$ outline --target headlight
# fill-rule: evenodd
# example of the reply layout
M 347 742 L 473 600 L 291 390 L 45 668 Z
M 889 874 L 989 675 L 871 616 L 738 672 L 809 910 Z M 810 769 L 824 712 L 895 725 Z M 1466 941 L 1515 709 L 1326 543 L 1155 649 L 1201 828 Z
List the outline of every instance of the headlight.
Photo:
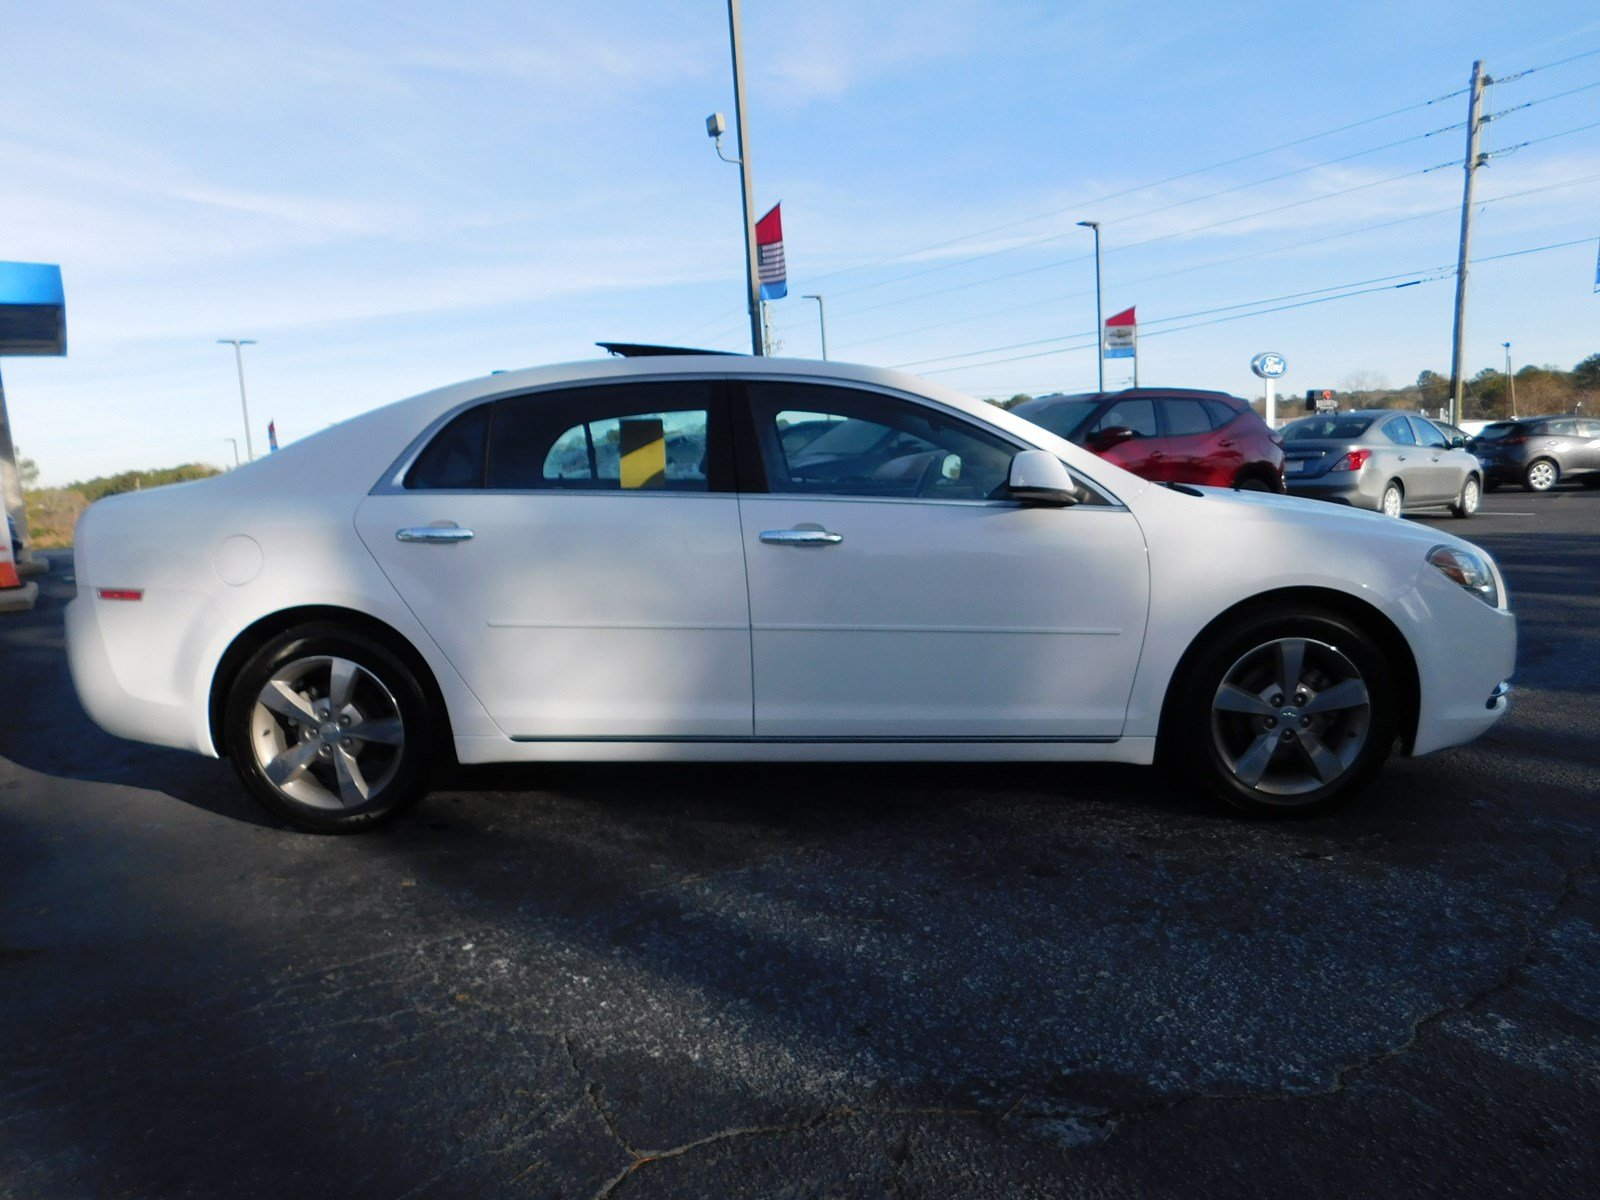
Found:
M 1451 580 L 1492 607 L 1498 607 L 1500 597 L 1493 570 L 1484 557 L 1469 550 L 1441 545 L 1429 551 L 1427 561 Z

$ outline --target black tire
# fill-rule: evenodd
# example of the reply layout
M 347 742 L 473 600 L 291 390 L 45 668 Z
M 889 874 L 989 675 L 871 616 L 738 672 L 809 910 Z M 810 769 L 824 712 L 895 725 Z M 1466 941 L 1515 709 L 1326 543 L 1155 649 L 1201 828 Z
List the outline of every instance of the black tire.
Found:
M 1538 458 L 1529 463 L 1524 471 L 1523 486 L 1526 491 L 1538 493 L 1552 490 L 1560 480 L 1560 468 L 1553 460 L 1546 458 Z
M 1270 492 L 1274 490 L 1266 481 L 1257 476 L 1247 476 L 1237 480 L 1235 486 L 1238 490 L 1262 492 Z
M 314 623 L 291 629 L 269 641 L 241 667 L 229 687 L 224 714 L 224 745 L 244 786 L 270 812 L 298 828 L 318 833 L 349 833 L 372 828 L 393 817 L 427 794 L 434 762 L 437 724 L 427 697 L 410 668 L 386 646 L 366 635 L 333 623 Z M 346 702 L 334 709 L 335 690 L 342 690 Z M 277 783 L 268 773 L 274 766 L 283 779 Z
M 1246 613 L 1206 636 L 1203 649 L 1175 682 L 1161 730 L 1160 758 L 1175 786 L 1187 789 L 1196 786 L 1236 809 L 1255 817 L 1308 817 L 1330 812 L 1368 784 L 1392 751 L 1400 718 L 1393 672 L 1373 638 L 1345 617 L 1325 610 L 1276 606 Z M 1281 677 L 1286 666 L 1297 676 L 1299 693 L 1281 694 Z M 1295 643 L 1303 644 L 1299 669 L 1284 661 Z M 1260 754 L 1261 771 L 1251 783 L 1251 769 Z M 1335 702 L 1319 710 L 1318 696 Z M 1243 700 L 1260 706 L 1244 712 Z M 1363 693 L 1357 703 L 1344 703 Z
M 1398 480 L 1391 479 L 1385 486 L 1384 490 L 1380 497 L 1379 512 L 1397 518 L 1403 517 L 1404 497 L 1404 489 Z M 1390 497 L 1392 493 L 1394 497 L 1393 512 L 1390 511 Z
M 1472 517 L 1478 509 L 1481 496 L 1481 486 L 1476 476 L 1469 475 L 1463 483 L 1461 491 L 1451 507 L 1452 516 L 1463 519 Z

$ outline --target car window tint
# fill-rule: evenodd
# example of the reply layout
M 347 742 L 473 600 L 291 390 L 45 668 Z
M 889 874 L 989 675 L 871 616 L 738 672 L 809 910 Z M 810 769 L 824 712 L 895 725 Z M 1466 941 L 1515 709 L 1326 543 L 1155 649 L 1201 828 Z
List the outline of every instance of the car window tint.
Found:
M 419 455 L 406 474 L 404 486 L 410 489 L 437 490 L 479 489 L 484 486 L 487 439 L 492 405 L 484 404 L 458 415 L 441 429 Z
M 1331 440 L 1353 440 L 1365 434 L 1372 422 L 1372 418 L 1353 414 L 1344 414 L 1303 418 L 1284 427 L 1281 434 L 1285 441 Z
M 1527 432 L 1526 427 L 1516 423 L 1506 422 L 1501 422 L 1488 425 L 1478 433 L 1477 439 L 1483 441 L 1492 441 L 1502 439 L 1515 433 L 1521 435 Z
M 1424 420 L 1412 418 L 1412 422 L 1419 442 L 1423 446 L 1429 448 L 1449 448 L 1449 438 L 1430 423 Z
M 1380 430 L 1391 442 L 1403 445 L 1411 445 L 1416 444 L 1416 439 L 1410 425 L 1404 417 L 1393 417 L 1383 423 Z
M 850 389 L 793 383 L 752 382 L 748 386 L 754 420 L 772 491 L 827 495 L 978 500 L 1003 495 L 1014 450 L 1000 438 L 941 412 L 900 399 Z
M 1575 436 L 1577 432 L 1575 422 L 1569 419 L 1547 421 L 1541 432 L 1548 436 Z
M 488 457 L 488 486 L 495 489 L 657 490 L 708 491 L 707 458 L 710 384 L 689 382 L 596 387 L 510 398 L 496 403 Z
M 1012 411 L 1062 438 L 1073 440 L 1074 434 L 1100 403 L 1097 398 L 1085 398 L 1036 405 L 1025 404 Z
M 1164 402 L 1161 407 L 1166 417 L 1168 436 L 1192 436 L 1207 433 L 1212 429 L 1212 423 L 1204 407 L 1197 399 L 1177 399 Z
M 1212 399 L 1204 399 L 1199 402 L 1204 406 L 1214 428 L 1221 428 L 1237 418 L 1240 414 L 1239 410 L 1221 401 Z
M 1117 400 L 1098 417 L 1088 431 L 1090 435 L 1115 427 L 1125 427 L 1133 431 L 1136 436 L 1155 437 L 1159 435 L 1154 403 L 1148 399 Z

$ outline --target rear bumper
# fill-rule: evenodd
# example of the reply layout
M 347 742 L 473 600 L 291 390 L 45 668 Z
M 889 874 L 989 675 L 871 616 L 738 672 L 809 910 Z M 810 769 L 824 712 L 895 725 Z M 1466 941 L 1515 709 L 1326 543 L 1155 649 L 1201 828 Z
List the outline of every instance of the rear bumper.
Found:
M 82 591 L 68 604 L 65 614 L 66 643 L 70 675 L 82 706 L 97 725 L 114 736 L 214 756 L 203 704 L 197 705 L 191 689 L 183 684 L 184 666 L 193 657 L 182 653 L 183 645 L 172 646 L 153 634 L 151 616 L 164 626 L 168 614 L 144 607 L 152 596 L 136 604 L 100 600 L 90 591 Z M 114 656 L 105 630 L 105 619 L 137 627 L 123 631 L 116 643 L 129 650 Z M 185 610 L 211 607 L 202 598 L 184 596 L 178 607 Z M 120 610 L 110 614 L 101 611 L 109 607 Z
M 1375 511 L 1381 510 L 1381 500 L 1384 481 L 1371 472 L 1365 470 L 1357 472 L 1348 471 L 1332 472 L 1324 476 L 1308 479 L 1286 476 L 1287 494 L 1349 505 Z

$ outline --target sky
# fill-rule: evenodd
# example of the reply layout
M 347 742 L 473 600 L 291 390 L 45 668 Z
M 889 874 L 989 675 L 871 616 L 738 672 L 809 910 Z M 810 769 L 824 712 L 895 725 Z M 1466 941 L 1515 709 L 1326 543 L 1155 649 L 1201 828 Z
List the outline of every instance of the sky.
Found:
M 902 368 L 981 397 L 1095 387 L 1093 241 L 1077 220 L 1102 221 L 1105 313 L 1138 305 L 1141 382 L 1257 393 L 1248 361 L 1265 349 L 1289 360 L 1280 391 L 1411 382 L 1423 368 L 1448 372 L 1468 80 L 1476 58 L 1493 78 L 1476 199 L 1466 358 L 1468 373 L 1514 361 L 1571 365 L 1600 348 L 1600 15 L 1589 0 L 1514 5 L 1423 0 L 1239 3 L 991 0 L 743 0 L 750 157 L 759 212 L 782 200 L 790 295 L 771 307 L 780 354 L 819 356 L 818 306 L 802 294 L 824 295 L 832 358 Z M 230 2 L 0 3 L 7 100 L 0 107 L 0 259 L 60 263 L 67 297 L 69 356 L 0 361 L 15 439 L 48 484 L 195 460 L 225 467 L 245 435 L 230 337 L 257 339 L 244 353 L 255 451 L 264 453 L 269 419 L 284 443 L 396 399 L 495 370 L 597 357 L 601 339 L 749 350 L 737 168 L 718 161 L 703 119 L 734 108 L 724 0 L 604 0 L 600 3 Z M 1107 387 L 1129 383 L 1128 363 L 1110 360 Z

